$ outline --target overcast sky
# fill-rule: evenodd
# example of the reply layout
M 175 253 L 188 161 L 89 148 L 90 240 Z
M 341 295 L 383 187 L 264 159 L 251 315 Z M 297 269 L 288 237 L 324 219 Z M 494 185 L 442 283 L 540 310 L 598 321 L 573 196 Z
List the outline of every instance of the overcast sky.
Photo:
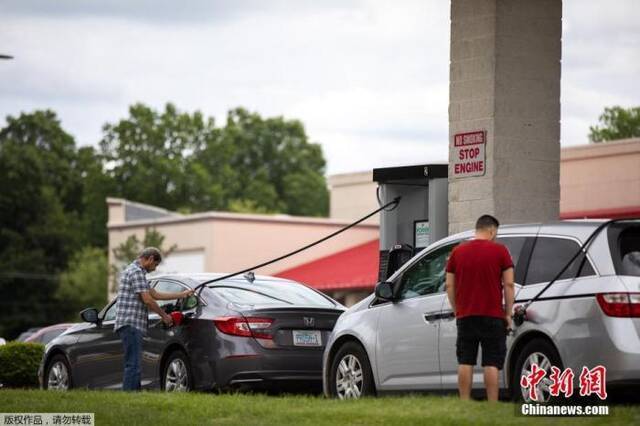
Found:
M 223 124 L 228 110 L 240 105 L 265 116 L 281 115 L 302 120 L 312 141 L 322 144 L 328 163 L 328 174 L 362 171 L 378 167 L 447 161 L 448 127 L 449 1 L 261 0 L 238 1 L 100 0 L 0 0 L 0 53 L 15 55 L 13 61 L 0 61 L 0 124 L 4 126 L 4 117 L 43 108 L 53 109 L 79 145 L 98 144 L 103 124 L 126 117 L 128 105 L 139 101 L 160 109 L 168 100 L 188 112 L 199 110 Z M 640 105 L 640 1 L 565 0 L 563 13 L 562 118 L 562 145 L 586 144 L 589 125 L 595 124 L 604 106 L 619 105 L 627 107 Z

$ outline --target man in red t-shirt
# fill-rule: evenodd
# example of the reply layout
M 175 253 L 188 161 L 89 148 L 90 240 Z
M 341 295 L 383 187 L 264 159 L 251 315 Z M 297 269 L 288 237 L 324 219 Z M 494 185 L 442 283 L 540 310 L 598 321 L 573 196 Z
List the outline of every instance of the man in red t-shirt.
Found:
M 456 315 L 457 331 L 456 351 L 458 363 L 458 386 L 461 399 L 469 399 L 472 386 L 472 372 L 477 360 L 478 346 L 482 346 L 482 365 L 484 369 L 484 380 L 488 401 L 498 401 L 498 372 L 502 369 L 506 353 L 506 335 L 511 326 L 511 315 L 514 299 L 514 276 L 512 259 L 506 247 L 494 242 L 498 232 L 499 222 L 491 215 L 483 215 L 476 221 L 475 239 L 460 244 L 452 252 L 446 267 L 446 282 L 447 294 L 452 308 Z M 503 307 L 503 290 L 505 306 Z

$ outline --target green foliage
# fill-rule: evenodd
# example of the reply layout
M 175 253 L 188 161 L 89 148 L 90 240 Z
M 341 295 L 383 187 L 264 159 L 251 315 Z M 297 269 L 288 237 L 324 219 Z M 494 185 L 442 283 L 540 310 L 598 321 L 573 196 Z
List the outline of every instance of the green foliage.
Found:
M 314 216 L 326 216 L 328 212 L 328 195 L 324 175 L 325 162 L 320 146 L 309 142 L 302 124 L 296 120 L 286 120 L 281 117 L 263 119 L 257 114 L 238 108 L 230 111 L 224 127 L 215 127 L 213 118 L 206 119 L 198 112 L 191 114 L 179 112 L 171 103 L 161 113 L 141 104 L 130 107 L 129 117 L 104 127 L 105 135 L 100 145 L 103 158 L 112 165 L 108 173 L 115 186 L 115 195 L 177 211 L 231 210 L 244 212 L 304 214 Z M 304 189 L 303 184 L 313 185 Z
M 213 119 L 205 120 L 199 111 L 193 114 L 179 113 L 170 102 L 161 114 L 144 105 L 137 104 L 130 107 L 128 117 L 115 124 L 105 124 L 104 129 L 104 136 L 100 144 L 105 160 L 114 164 L 109 171 L 115 182 L 117 194 L 128 199 L 163 207 L 172 210 L 177 210 L 192 205 L 188 202 L 197 199 L 197 187 L 190 183 L 191 154 L 203 146 L 206 138 L 215 132 Z
M 148 392 L 135 393 L 83 390 L 79 389 L 71 392 L 58 392 L 39 390 L 1 390 L 0 411 L 12 413 L 37 412 L 86 412 L 95 413 L 96 424 L 103 426 L 120 426 L 124 423 L 132 425 L 215 425 L 220 424 L 250 426 L 257 425 L 334 426 L 338 425 L 451 426 L 539 425 L 548 424 L 556 426 L 625 425 L 639 424 L 640 408 L 637 404 L 618 404 L 607 401 L 611 413 L 607 416 L 562 417 L 550 419 L 521 415 L 521 404 L 505 401 L 498 403 L 472 400 L 463 402 L 455 395 L 413 395 L 389 396 L 356 400 L 340 400 L 308 395 L 281 395 L 276 397 L 264 394 L 235 393 L 214 395 L 203 392 L 178 393 Z
M 94 307 L 99 309 L 105 305 L 107 301 L 108 267 L 107 255 L 103 249 L 92 247 L 85 247 L 74 255 L 69 264 L 68 270 L 61 275 L 60 284 L 56 292 L 55 297 L 68 313 L 65 319 L 71 321 L 78 321 L 78 313 L 85 308 Z
M 38 387 L 38 382 L 37 371 L 44 352 L 44 345 L 36 343 L 10 342 L 5 345 L 0 346 L 0 382 L 5 387 Z
M 77 224 L 82 208 L 82 189 L 75 159 L 75 145 L 72 137 L 63 131 L 54 113 L 47 111 L 38 111 L 32 114 L 22 114 L 19 118 L 7 117 L 8 126 L 0 130 L 0 223 L 0 304 L 3 314 L 0 320 L 0 335 L 10 339 L 30 326 L 50 324 L 61 320 L 61 314 L 53 300 L 59 273 L 65 269 L 70 256 L 81 244 L 84 237 Z
M 589 140 L 593 142 L 603 142 L 627 138 L 640 137 L 640 107 L 624 108 L 618 106 L 606 107 L 603 114 L 599 118 L 600 126 L 590 126 Z
M 141 251 L 147 247 L 155 247 L 159 249 L 164 259 L 167 256 L 177 249 L 177 245 L 173 245 L 167 248 L 164 245 L 165 236 L 153 228 L 146 228 L 144 237 L 141 242 L 136 235 L 131 235 L 121 244 L 112 250 L 115 259 L 115 263 L 111 265 L 111 270 L 113 279 L 111 289 L 112 292 L 117 291 L 119 278 L 119 274 L 122 268 L 137 258 Z
M 325 216 L 328 212 L 328 193 L 324 176 L 325 162 L 320 145 L 309 142 L 302 123 L 281 117 L 265 118 L 241 108 L 230 111 L 223 127 L 215 127 L 213 118 L 206 118 L 199 112 L 185 113 L 168 103 L 162 112 L 141 104 L 131 106 L 128 117 L 104 127 L 104 136 L 97 151 L 92 147 L 77 148 L 73 137 L 63 130 L 55 113 L 48 110 L 9 116 L 5 127 L 0 129 L 0 283 L 0 335 L 10 339 L 29 327 L 61 322 L 76 305 L 99 299 L 84 290 L 82 298 L 74 299 L 72 293 L 83 286 L 91 272 L 103 273 L 88 247 L 107 250 L 107 196 L 121 197 L 181 212 L 224 210 L 252 213 L 286 213 L 296 215 Z M 143 246 L 162 246 L 153 232 L 142 242 L 132 239 L 115 251 L 120 266 L 130 262 Z M 61 297 L 72 302 L 68 305 L 56 303 Z

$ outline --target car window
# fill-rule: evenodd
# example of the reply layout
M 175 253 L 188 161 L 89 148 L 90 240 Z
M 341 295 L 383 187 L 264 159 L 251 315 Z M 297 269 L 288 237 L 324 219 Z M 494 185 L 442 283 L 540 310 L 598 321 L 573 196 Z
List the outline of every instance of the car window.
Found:
M 525 274 L 526 264 L 520 265 L 521 262 L 526 263 L 525 247 L 528 247 L 527 242 L 533 240 L 535 237 L 515 236 L 502 236 L 497 238 L 496 242 L 504 245 L 508 250 L 511 256 L 514 266 L 514 274 L 515 282 L 519 284 L 523 283 Z
M 282 281 L 261 281 L 253 284 L 251 288 L 242 288 L 245 286 L 221 286 L 209 287 L 215 292 L 219 293 L 227 300 L 235 303 L 244 304 L 284 304 L 333 308 L 336 306 L 331 300 L 319 293 L 303 285 L 297 283 Z
M 448 257 L 457 243 L 442 247 L 428 254 L 411 266 L 402 274 L 401 281 L 401 288 L 399 296 L 400 300 L 441 292 L 445 290 L 446 265 Z
M 534 246 L 526 278 L 526 284 L 532 284 L 551 281 L 557 274 L 577 252 L 580 248 L 579 244 L 572 240 L 564 238 L 538 237 Z M 585 261 L 579 274 L 577 273 L 584 259 L 584 254 L 581 254 L 562 275 L 559 279 L 563 279 L 572 278 L 576 276 L 582 277 L 595 275 L 595 272 L 588 260 Z
M 103 320 L 104 321 L 114 321 L 116 317 L 116 304 L 114 300 L 114 303 L 109 307 L 105 313 Z
M 499 237 L 496 241 L 501 244 L 507 247 L 512 259 L 514 265 L 514 269 L 516 269 L 519 261 L 521 253 L 526 241 L 526 237 Z
M 46 344 L 61 334 L 66 330 L 64 329 L 57 329 L 46 332 L 42 335 L 39 340 L 41 343 Z
M 164 281 L 160 280 L 154 287 L 155 290 L 159 292 L 166 293 L 180 292 L 185 290 L 185 287 L 178 283 L 173 281 Z M 165 308 L 170 305 L 175 309 L 177 306 L 178 299 L 172 299 L 170 300 L 156 300 L 157 304 L 162 308 Z
M 635 276 L 640 276 L 640 227 L 630 227 L 621 232 L 619 239 L 619 251 L 621 263 L 620 274 L 622 275 Z

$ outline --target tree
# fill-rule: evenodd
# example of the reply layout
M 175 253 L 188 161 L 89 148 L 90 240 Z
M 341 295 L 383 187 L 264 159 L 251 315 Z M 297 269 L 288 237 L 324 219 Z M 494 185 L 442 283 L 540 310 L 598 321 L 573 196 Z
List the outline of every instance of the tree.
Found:
M 599 118 L 600 126 L 590 126 L 589 140 L 596 143 L 628 138 L 640 137 L 640 107 L 624 108 L 617 106 L 613 107 L 606 107 L 603 114 Z
M 312 216 L 326 216 L 328 212 L 328 204 L 323 202 L 315 203 L 308 200 L 321 200 L 329 197 L 324 176 L 325 162 L 320 145 L 309 142 L 302 122 L 295 120 L 286 120 L 282 117 L 264 119 L 255 113 L 251 113 L 241 108 L 236 108 L 228 113 L 226 124 L 215 137 L 207 139 L 203 150 L 196 153 L 196 161 L 204 166 L 204 170 L 223 170 L 227 174 L 222 176 L 230 184 L 224 185 L 228 207 L 245 209 L 252 208 L 257 212 L 280 212 L 292 214 L 304 214 Z M 301 187 L 302 180 L 313 186 L 305 188 Z
M 104 126 L 105 134 L 101 143 L 101 154 L 110 166 L 108 173 L 116 185 L 114 195 L 183 212 L 193 212 L 211 210 L 229 210 L 246 212 L 304 214 L 315 216 L 327 216 L 329 206 L 323 201 L 328 195 L 324 174 L 325 162 L 320 145 L 309 142 L 303 126 L 299 121 L 278 117 L 264 119 L 257 114 L 238 108 L 230 111 L 224 127 L 215 127 L 213 118 L 205 119 L 199 111 L 192 114 L 180 112 L 171 104 L 167 104 L 162 114 L 140 103 L 130 107 L 128 118 Z M 302 179 L 313 186 L 306 188 L 301 187 Z
M 107 301 L 108 263 L 106 252 L 102 249 L 94 247 L 86 247 L 74 255 L 69 264 L 68 270 L 61 275 L 60 284 L 56 292 L 55 297 L 66 311 L 66 320 L 78 321 L 78 312 L 85 308 L 92 307 L 99 309 L 103 307 Z
M 142 241 L 139 240 L 136 235 L 131 235 L 122 243 L 117 247 L 112 250 L 115 261 L 111 266 L 112 280 L 111 291 L 116 293 L 119 282 L 119 275 L 123 267 L 137 258 L 141 251 L 147 247 L 155 247 L 159 249 L 164 259 L 177 249 L 177 245 L 173 245 L 167 248 L 164 245 L 165 236 L 153 228 L 147 228 Z
M 7 117 L 7 127 L 0 130 L 0 222 L 0 296 L 3 314 L 0 318 L 0 333 L 6 337 L 14 337 L 26 328 L 35 325 L 44 325 L 60 321 L 63 315 L 53 299 L 58 283 L 58 276 L 66 267 L 69 257 L 81 244 L 83 236 L 76 225 L 81 207 L 81 188 L 79 176 L 76 169 L 75 144 L 72 137 L 63 130 L 54 113 L 50 111 L 37 111 L 31 114 L 22 114 L 19 118 Z
M 202 188 L 194 183 L 208 183 L 207 176 L 196 175 L 192 181 L 191 155 L 202 146 L 205 138 L 215 131 L 213 119 L 205 120 L 199 111 L 192 114 L 178 112 L 174 105 L 168 103 L 161 114 L 142 104 L 132 105 L 129 110 L 129 117 L 114 124 L 105 124 L 104 129 L 104 137 L 100 143 L 101 151 L 105 161 L 110 165 L 109 174 L 114 180 L 116 194 L 125 198 L 158 206 L 173 210 L 196 207 L 200 199 L 199 194 Z

